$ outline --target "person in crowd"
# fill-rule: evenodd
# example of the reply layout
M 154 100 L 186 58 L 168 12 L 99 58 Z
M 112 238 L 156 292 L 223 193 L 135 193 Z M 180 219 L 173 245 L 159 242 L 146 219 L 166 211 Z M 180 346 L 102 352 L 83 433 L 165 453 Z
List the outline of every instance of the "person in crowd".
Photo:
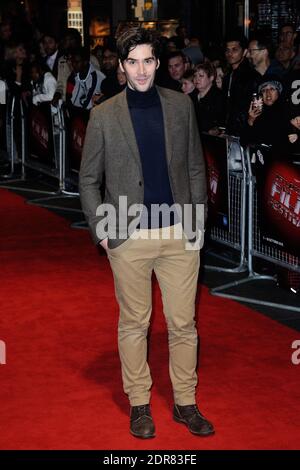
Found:
M 295 52 L 293 46 L 283 43 L 279 43 L 275 52 L 275 59 L 285 70 L 287 72 L 289 71 L 292 65 L 293 59 L 295 56 Z
M 180 50 L 180 45 L 182 45 L 181 41 L 179 40 L 178 40 L 177 36 L 171 36 L 173 37 L 168 38 L 166 44 L 166 52 L 169 54 L 175 51 Z
M 225 42 L 225 56 L 229 69 L 228 73 L 224 76 L 222 89 L 224 98 L 225 108 L 225 123 L 227 134 L 235 136 L 239 136 L 246 120 L 249 107 L 252 95 L 255 85 L 256 76 L 246 57 L 247 51 L 247 40 L 239 31 L 235 31 L 228 35 Z
M 57 78 L 58 72 L 58 63 L 61 56 L 58 45 L 58 41 L 55 36 L 49 33 L 47 33 L 42 37 L 41 41 L 42 45 L 45 55 L 44 60 L 49 70 L 55 78 Z
M 278 79 L 282 79 L 285 73 L 285 70 L 280 63 L 279 65 L 276 61 L 272 61 L 272 43 L 265 35 L 257 33 L 255 37 L 249 42 L 247 53 L 247 57 L 250 63 L 253 67 L 256 73 L 256 78 L 257 84 L 261 83 L 262 81 L 266 79 L 268 75 L 274 76 L 276 75 Z
M 183 75 L 181 81 L 182 86 L 182 90 L 184 94 L 190 95 L 195 91 L 194 76 L 194 72 L 191 68 L 190 70 L 187 70 Z M 197 96 L 197 91 L 196 94 Z
M 93 96 L 101 93 L 101 84 L 105 76 L 102 72 L 95 70 L 94 66 L 90 62 L 90 54 L 88 50 L 84 48 L 81 48 L 76 51 L 74 51 L 71 58 L 73 71 L 69 77 L 67 83 L 67 87 L 66 102 L 69 108 L 74 107 L 89 110 L 93 107 Z
M 181 91 L 181 80 L 185 71 L 189 68 L 187 59 L 181 51 L 177 50 L 169 54 L 167 59 L 168 77 L 165 77 L 165 81 L 159 84 L 165 87 L 177 91 Z
M 119 62 L 118 64 L 118 59 L 115 40 L 111 39 L 107 42 L 107 44 L 103 49 L 102 60 L 101 71 L 108 77 L 114 76 L 118 68 Z
M 251 101 L 248 113 L 248 118 L 244 128 L 241 141 L 243 145 L 251 143 L 261 143 L 274 146 L 276 149 L 283 148 L 288 144 L 287 135 L 287 123 L 284 122 L 284 104 L 281 95 L 283 90 L 282 83 L 275 78 L 269 77 L 258 86 L 258 95 L 261 99 Z
M 291 126 L 288 135 L 289 142 L 292 144 L 294 144 L 297 142 L 298 145 L 294 147 L 300 148 L 299 147 L 299 143 L 300 129 L 300 115 L 290 119 L 290 122 Z
M 291 23 L 286 23 L 281 26 L 279 34 L 279 43 L 284 47 L 286 51 L 285 53 L 291 55 L 290 61 L 289 63 L 288 72 L 295 70 L 300 69 L 300 40 L 298 32 L 296 30 L 295 24 Z
M 4 62 L 6 59 L 6 53 L 7 49 L 10 45 L 13 38 L 13 34 L 12 27 L 10 21 L 5 21 L 0 24 L 0 71 L 2 70 L 2 66 Z
M 179 45 L 177 42 L 177 48 L 179 49 L 183 49 L 183 48 L 188 46 L 190 41 L 189 42 L 188 32 L 186 27 L 184 24 L 180 24 L 175 30 L 178 40 L 182 41 L 181 42 Z
M 55 93 L 57 83 L 55 78 L 51 72 L 49 72 L 47 66 L 43 63 L 37 62 L 33 62 L 30 66 L 31 85 L 32 87 L 31 91 L 32 93 L 32 103 L 35 105 L 46 102 L 51 102 Z
M 178 214 L 157 219 L 160 204 L 170 208 L 175 204 L 203 204 L 206 208 L 206 178 L 204 161 L 192 101 L 184 95 L 167 89 L 154 86 L 155 73 L 159 66 L 158 51 L 158 42 L 150 30 L 135 27 L 127 30 L 119 36 L 117 44 L 121 68 L 126 75 L 128 86 L 123 92 L 93 109 L 87 130 L 80 173 L 80 194 L 83 209 L 96 244 L 100 243 L 107 253 L 114 276 L 116 293 L 120 309 L 118 341 L 122 369 L 123 387 L 130 400 L 130 431 L 133 436 L 146 439 L 156 436 L 150 405 L 150 398 L 152 381 L 147 359 L 147 334 L 151 313 L 151 277 L 154 270 L 162 291 L 169 334 L 170 371 L 175 403 L 173 416 L 176 421 L 187 426 L 190 432 L 199 436 L 207 436 L 214 433 L 213 425 L 200 413 L 196 404 L 195 390 L 197 379 L 196 367 L 197 357 L 197 334 L 194 317 L 199 263 L 199 250 L 188 250 L 184 237 L 176 238 L 175 233 L 182 228 Z M 105 172 L 106 202 L 116 209 L 116 221 L 101 215 L 102 201 L 99 188 Z M 141 212 L 140 217 L 127 217 L 127 209 L 124 214 L 125 219 L 122 223 L 122 210 L 119 200 L 119 196 L 126 196 L 130 204 L 138 204 Z M 197 217 L 194 211 L 192 225 L 183 222 L 186 239 L 192 238 L 191 227 L 206 216 Z M 101 223 L 108 224 L 108 234 L 100 229 Z M 171 236 L 163 239 L 162 235 L 167 229 Z
M 99 95 L 94 95 L 93 100 L 93 102 L 94 106 L 95 106 L 112 97 L 124 90 L 125 86 L 126 88 L 127 81 L 125 73 L 122 70 L 120 66 L 119 66 L 116 73 L 116 80 L 117 82 L 114 86 L 114 88 L 112 88 L 110 83 L 109 85 L 106 77 L 102 82 L 101 87 L 101 94 Z M 106 87 L 106 84 L 108 84 L 108 87 Z
M 219 88 L 221 91 L 223 88 L 223 81 L 225 73 L 225 68 L 219 61 L 219 64 L 215 66 L 216 74 L 215 83 L 218 89 Z M 214 65 L 213 63 L 212 65 Z
M 204 131 L 213 134 L 218 134 L 218 128 L 224 125 L 224 101 L 222 92 L 216 87 L 215 82 L 216 73 L 215 69 L 209 61 L 207 61 L 202 64 L 200 64 L 195 67 L 194 78 L 194 82 L 197 93 L 196 113 L 200 132 Z
M 98 66 L 100 70 L 101 70 L 103 58 L 103 47 L 101 45 L 97 45 L 92 51 L 93 56 L 95 56 L 98 62 Z
M 104 48 L 103 53 L 102 65 L 101 70 L 105 74 L 106 78 L 102 81 L 102 92 L 105 100 L 106 99 L 113 97 L 121 91 L 120 84 L 118 80 L 118 68 L 119 66 L 117 53 L 115 40 L 110 39 Z
M 4 63 L 3 70 L 3 78 L 6 80 L 10 93 L 15 96 L 20 97 L 23 92 L 30 90 L 30 78 L 29 69 L 28 52 L 23 43 L 18 43 L 13 45 L 7 53 L 7 59 Z
M 61 41 L 62 47 L 62 54 L 58 61 L 57 84 L 57 88 L 52 103 L 56 107 L 58 104 L 59 100 L 66 101 L 66 96 L 67 82 L 68 78 L 72 72 L 71 56 L 73 52 L 81 47 L 82 39 L 80 33 L 77 29 L 73 28 L 68 28 L 65 32 Z
M 279 37 L 278 35 L 279 41 L 277 42 L 284 44 L 285 46 L 289 46 L 294 47 L 294 44 L 297 37 L 297 32 L 294 24 L 292 23 L 284 23 L 280 28 L 279 33 Z

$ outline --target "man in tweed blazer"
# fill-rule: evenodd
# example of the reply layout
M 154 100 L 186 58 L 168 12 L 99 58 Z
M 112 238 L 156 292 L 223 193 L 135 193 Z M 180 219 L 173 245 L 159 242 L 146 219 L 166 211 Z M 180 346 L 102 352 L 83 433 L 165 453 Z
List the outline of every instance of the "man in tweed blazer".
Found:
M 154 86 L 156 70 L 159 66 L 158 43 L 151 32 L 138 27 L 127 30 L 119 38 L 117 42 L 120 66 L 127 76 L 127 87 L 123 92 L 98 106 L 92 111 L 87 130 L 80 173 L 80 191 L 82 206 L 95 243 L 100 243 L 107 252 L 114 277 L 116 295 L 120 309 L 118 341 L 124 391 L 128 395 L 131 407 L 130 418 L 130 431 L 135 437 L 146 438 L 155 437 L 155 428 L 150 408 L 150 392 L 152 381 L 147 360 L 147 335 L 151 314 L 151 277 L 154 270 L 161 290 L 169 338 L 169 371 L 173 389 L 174 401 L 173 417 L 178 422 L 185 424 L 192 433 L 203 437 L 214 433 L 213 425 L 200 413 L 196 404 L 195 391 L 197 380 L 196 368 L 197 358 L 197 332 L 195 326 L 195 300 L 199 267 L 199 236 L 204 226 L 207 201 L 205 167 L 192 101 L 183 94 Z M 103 201 L 99 189 L 105 173 L 105 196 Z

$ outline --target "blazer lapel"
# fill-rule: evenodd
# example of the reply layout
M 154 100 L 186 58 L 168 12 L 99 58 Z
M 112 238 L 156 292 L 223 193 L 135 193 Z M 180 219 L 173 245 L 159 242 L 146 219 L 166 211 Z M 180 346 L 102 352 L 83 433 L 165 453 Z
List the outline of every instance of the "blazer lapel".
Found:
M 166 158 L 169 165 L 172 157 L 172 141 L 173 143 L 172 134 L 172 129 L 171 124 L 174 120 L 174 107 L 165 94 L 163 88 L 157 87 L 158 93 L 159 93 L 162 107 L 164 124 L 165 141 L 166 149 Z
M 128 144 L 131 152 L 133 156 L 136 160 L 139 166 L 142 175 L 142 169 L 140 156 L 137 144 L 134 130 L 128 106 L 126 95 L 126 88 L 123 92 L 118 95 L 117 108 L 117 118 L 119 122 L 122 131 L 124 135 L 125 140 Z

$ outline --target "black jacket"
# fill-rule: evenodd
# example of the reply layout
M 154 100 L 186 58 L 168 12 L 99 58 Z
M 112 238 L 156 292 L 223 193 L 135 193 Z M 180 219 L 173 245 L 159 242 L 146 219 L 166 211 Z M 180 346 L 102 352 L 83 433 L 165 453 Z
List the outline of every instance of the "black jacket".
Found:
M 239 136 L 247 118 L 248 111 L 252 97 L 252 94 L 256 85 L 256 78 L 254 70 L 250 65 L 247 59 L 244 59 L 237 69 L 233 70 L 224 77 L 222 89 L 226 106 L 226 114 L 225 123 L 228 134 L 232 135 Z
M 282 148 L 288 146 L 288 132 L 287 123 L 284 119 L 284 105 L 281 99 L 279 99 L 271 106 L 264 106 L 262 113 L 254 122 L 253 126 L 251 126 L 247 123 L 242 131 L 241 140 L 242 144 L 244 145 L 252 143 L 257 144 L 262 143 L 276 147 Z
M 215 127 L 224 126 L 225 115 L 224 114 L 224 104 L 223 95 L 221 91 L 214 84 L 205 96 L 198 101 L 198 99 L 194 100 L 196 111 L 196 115 L 200 132 L 206 132 Z

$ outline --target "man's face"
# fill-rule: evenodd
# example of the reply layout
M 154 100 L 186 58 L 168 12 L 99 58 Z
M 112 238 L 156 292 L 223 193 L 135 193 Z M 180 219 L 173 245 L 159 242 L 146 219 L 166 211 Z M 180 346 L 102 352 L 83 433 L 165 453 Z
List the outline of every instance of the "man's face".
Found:
M 172 79 L 179 81 L 182 77 L 184 73 L 186 70 L 186 64 L 181 56 L 177 56 L 170 59 L 169 58 L 168 65 L 168 70 L 170 75 Z
M 63 42 L 63 48 L 66 52 L 67 51 L 78 48 L 82 45 L 81 44 L 77 39 L 78 38 L 70 34 L 69 36 L 68 34 L 64 37 Z
M 81 56 L 75 55 L 71 57 L 71 62 L 72 68 L 75 73 L 83 73 L 87 66 L 87 61 L 83 60 L 83 59 Z
M 117 53 L 109 50 L 110 49 L 106 49 L 103 54 L 102 58 L 102 62 L 104 71 L 109 71 L 116 70 L 118 67 L 118 60 Z
M 286 45 L 284 44 L 286 43 L 280 43 L 278 47 L 275 54 L 276 59 L 280 62 L 284 64 L 289 62 L 291 59 L 293 55 L 293 47 Z
M 258 44 L 256 40 L 254 40 L 249 43 L 247 54 L 247 57 L 249 61 L 254 67 L 255 68 L 259 66 L 265 60 L 266 52 L 267 50 L 264 48 L 262 49 L 258 47 Z
M 296 34 L 291 26 L 285 26 L 281 29 L 279 37 L 279 41 L 287 45 L 293 46 L 293 44 L 297 34 Z
M 53 55 L 56 51 L 58 47 L 57 43 L 54 38 L 53 38 L 49 36 L 45 36 L 43 40 L 43 44 L 44 50 L 47 56 L 49 56 Z
M 279 97 L 279 93 L 277 89 L 273 86 L 272 85 L 268 85 L 262 89 L 261 93 L 264 105 L 268 106 L 272 106 L 277 100 Z
M 150 89 L 153 85 L 157 68 L 159 67 L 159 60 L 156 59 L 153 53 L 152 46 L 148 44 L 142 44 L 137 46 L 129 52 L 128 57 L 120 65 L 121 70 L 126 74 L 128 87 L 133 90 L 144 92 Z
M 235 65 L 239 65 L 243 59 L 245 52 L 240 45 L 238 41 L 230 41 L 226 43 L 225 56 L 227 61 L 229 65 L 233 66 Z

